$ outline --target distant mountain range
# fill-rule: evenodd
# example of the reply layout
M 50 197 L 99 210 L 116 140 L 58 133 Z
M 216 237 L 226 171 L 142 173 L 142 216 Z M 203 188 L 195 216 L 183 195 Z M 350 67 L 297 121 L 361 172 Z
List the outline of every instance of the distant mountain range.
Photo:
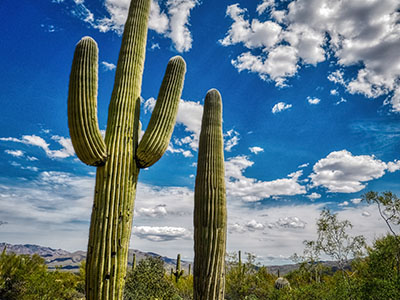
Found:
M 14 245 L 6 243 L 0 243 L 0 253 L 6 247 L 7 253 L 26 254 L 30 255 L 37 254 L 43 258 L 44 258 L 47 265 L 50 270 L 54 270 L 58 267 L 65 271 L 78 272 L 81 262 L 86 259 L 86 252 L 84 251 L 69 252 L 62 249 L 56 249 L 30 244 L 18 245 Z M 167 257 L 161 256 L 155 253 L 149 252 L 144 252 L 137 250 L 129 249 L 128 260 L 128 268 L 132 266 L 134 252 L 136 255 L 137 262 L 147 257 L 159 257 L 164 261 L 166 270 L 175 269 L 176 263 L 176 259 L 172 259 Z M 187 274 L 190 262 L 181 261 L 181 266 Z
M 6 251 L 18 254 L 26 254 L 30 255 L 37 254 L 45 259 L 47 265 L 50 270 L 54 270 L 58 267 L 65 271 L 78 272 L 81 262 L 86 259 L 86 252 L 84 251 L 69 252 L 62 249 L 56 249 L 30 244 L 18 245 L 14 245 L 6 243 L 0 243 L 0 253 L 6 246 Z M 159 257 L 165 262 L 165 269 L 169 272 L 171 268 L 175 269 L 176 259 L 173 259 L 150 252 L 144 252 L 137 250 L 129 249 L 128 260 L 128 269 L 132 266 L 133 255 L 135 252 L 136 256 L 137 262 L 147 257 Z M 269 273 L 277 275 L 279 270 L 280 275 L 284 275 L 298 268 L 299 264 L 287 264 L 289 265 L 267 266 Z M 187 275 L 189 265 L 193 262 L 185 261 L 181 261 L 181 266 Z M 335 262 L 323 262 L 323 264 L 334 269 Z

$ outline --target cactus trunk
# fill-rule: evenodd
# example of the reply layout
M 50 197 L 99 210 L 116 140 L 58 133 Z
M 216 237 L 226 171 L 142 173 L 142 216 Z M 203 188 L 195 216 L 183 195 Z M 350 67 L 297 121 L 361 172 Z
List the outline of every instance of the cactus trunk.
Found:
M 171 137 L 175 121 L 185 73 L 185 63 L 181 57 L 173 57 L 168 64 L 154 110 L 158 114 L 152 117 L 148 128 L 152 136 L 138 145 L 140 126 L 139 118 L 141 85 L 146 46 L 148 16 L 150 11 L 150 0 L 132 0 L 124 31 L 116 72 L 115 81 L 110 104 L 105 141 L 103 145 L 98 130 L 96 111 L 95 94 L 97 94 L 97 46 L 91 38 L 84 38 L 77 44 L 71 73 L 68 106 L 68 115 L 71 139 L 78 156 L 85 163 L 97 166 L 95 193 L 90 227 L 86 271 L 86 300 L 122 299 L 127 266 L 128 250 L 131 231 L 137 181 L 140 167 L 153 164 L 162 156 Z M 146 157 L 139 159 L 136 154 L 139 147 Z M 155 129 L 151 127 L 152 122 L 158 125 Z M 88 40 L 91 46 L 84 48 Z
M 226 197 L 224 171 L 223 134 L 222 133 L 222 106 L 221 97 L 218 91 L 214 89 L 208 92 L 205 100 L 199 144 L 199 149 L 196 182 L 195 187 L 194 230 L 194 249 L 195 253 L 194 264 L 194 300 L 224 300 L 224 282 L 225 276 L 224 272 L 226 244 Z

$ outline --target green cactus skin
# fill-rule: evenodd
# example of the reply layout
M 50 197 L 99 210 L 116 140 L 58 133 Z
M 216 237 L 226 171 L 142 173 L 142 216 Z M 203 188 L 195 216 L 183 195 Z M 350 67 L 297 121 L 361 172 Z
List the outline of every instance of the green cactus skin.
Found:
M 172 268 L 171 270 L 171 274 L 173 274 L 175 278 L 176 283 L 178 283 L 180 278 L 183 276 L 184 272 L 184 270 L 181 270 L 181 257 L 179 253 L 177 256 L 176 269 L 176 270 L 174 273 Z
M 217 90 L 213 89 L 207 93 L 205 100 L 199 144 L 197 171 L 195 187 L 194 228 L 194 250 L 195 254 L 194 261 L 194 300 L 224 300 L 224 291 L 225 275 L 224 271 L 226 244 L 226 222 L 227 217 L 226 206 L 226 193 L 224 173 L 224 160 L 222 126 L 222 103 L 220 94 Z
M 131 235 L 134 201 L 138 176 L 141 167 L 154 164 L 162 155 L 170 139 L 176 118 L 186 67 L 184 60 L 178 56 L 169 61 L 154 110 L 157 114 L 150 118 L 157 126 L 149 124 L 150 136 L 138 143 L 140 129 L 139 112 L 141 85 L 146 46 L 148 17 L 150 9 L 150 0 L 132 0 L 124 31 L 116 72 L 114 87 L 110 101 L 105 143 L 101 138 L 97 123 L 96 110 L 97 78 L 97 46 L 93 39 L 85 37 L 77 44 L 71 72 L 68 105 L 68 115 L 71 139 L 79 158 L 87 164 L 98 166 L 97 170 L 95 192 L 90 227 L 86 271 L 86 300 L 101 300 L 122 299 L 127 265 L 129 240 Z M 142 157 L 137 158 L 137 149 L 141 149 Z

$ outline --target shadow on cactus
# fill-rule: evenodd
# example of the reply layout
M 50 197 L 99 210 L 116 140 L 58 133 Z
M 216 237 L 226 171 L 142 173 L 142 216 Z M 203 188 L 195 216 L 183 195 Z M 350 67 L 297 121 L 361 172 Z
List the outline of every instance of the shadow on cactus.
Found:
M 91 37 L 84 37 L 76 46 L 70 78 L 68 101 L 68 120 L 71 139 L 77 156 L 86 164 L 97 167 L 96 182 L 89 237 L 86 273 L 86 296 L 88 300 L 115 299 L 122 299 L 126 272 L 129 241 L 131 235 L 134 201 L 139 170 L 153 165 L 163 154 L 167 148 L 174 127 L 186 69 L 185 61 L 179 55 L 169 61 L 153 113 L 146 131 L 139 144 L 140 123 L 139 118 L 141 85 L 147 37 L 147 26 L 151 0 L 133 0 L 130 5 L 128 17 L 125 26 L 115 77 L 115 81 L 110 103 L 105 140 L 101 136 L 97 120 L 97 93 L 98 51 L 96 42 Z

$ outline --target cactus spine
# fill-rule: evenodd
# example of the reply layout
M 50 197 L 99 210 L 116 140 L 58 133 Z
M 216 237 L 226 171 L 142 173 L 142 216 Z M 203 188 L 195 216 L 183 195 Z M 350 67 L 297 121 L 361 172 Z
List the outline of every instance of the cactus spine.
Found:
M 127 263 L 128 249 L 132 226 L 133 211 L 137 180 L 140 168 L 154 164 L 162 155 L 167 148 L 174 126 L 186 68 L 184 60 L 180 57 L 175 57 L 170 60 L 161 86 L 155 108 L 143 139 L 138 143 L 140 129 L 139 112 L 141 85 L 147 37 L 147 26 L 150 9 L 150 0 L 132 0 L 125 26 L 115 77 L 115 81 L 110 103 L 105 141 L 101 137 L 97 122 L 97 84 L 98 50 L 95 41 L 88 37 L 83 38 L 76 46 L 70 78 L 68 102 L 68 116 L 71 139 L 78 157 L 86 164 L 97 166 L 95 193 L 90 226 L 86 272 L 86 300 L 122 299 Z
M 184 270 L 181 270 L 181 261 L 180 254 L 177 255 L 176 267 L 176 271 L 174 272 L 173 273 L 171 269 L 171 271 L 175 278 L 176 283 L 178 283 L 180 278 L 183 276 L 184 272 Z
M 222 133 L 222 103 L 220 94 L 217 90 L 213 89 L 207 93 L 205 100 L 199 144 L 198 161 L 195 188 L 194 229 L 194 249 L 195 253 L 194 264 L 194 300 L 224 300 L 224 282 L 225 276 L 224 271 L 226 244 L 226 197 L 224 171 L 223 134 Z

